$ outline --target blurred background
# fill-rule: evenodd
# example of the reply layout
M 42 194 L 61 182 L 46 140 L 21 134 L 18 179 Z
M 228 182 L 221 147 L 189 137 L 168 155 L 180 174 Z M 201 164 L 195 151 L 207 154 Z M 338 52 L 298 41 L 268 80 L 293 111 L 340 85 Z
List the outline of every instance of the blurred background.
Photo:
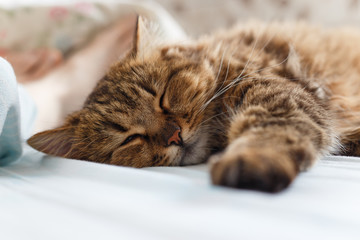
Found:
M 153 19 L 161 24 L 161 28 L 170 35 L 177 35 L 181 29 L 190 36 L 194 37 L 211 32 L 216 29 L 228 27 L 238 22 L 244 22 L 251 19 L 258 19 L 266 21 L 306 21 L 314 24 L 328 26 L 351 26 L 360 27 L 360 0 L 222 0 L 79 0 L 0 0 L 0 56 L 4 57 L 11 63 L 20 82 L 25 82 L 29 80 L 40 79 L 56 67 L 64 63 L 64 59 L 85 46 L 107 27 L 115 24 L 128 15 L 136 13 Z M 121 57 L 121 52 L 129 46 L 124 46 L 116 54 Z M 117 36 L 128 34 L 119 32 Z M 114 61 L 110 58 L 108 62 Z
M 302 20 L 317 24 L 328 26 L 333 26 L 350 25 L 360 27 L 360 0 L 194 0 L 156 0 L 170 12 L 189 34 L 193 35 L 197 35 L 209 32 L 215 28 L 228 27 L 238 21 L 244 21 L 250 19 L 260 19 L 268 21 L 281 20 Z
M 245 21 L 251 19 L 259 19 L 267 21 L 281 20 L 286 21 L 302 20 L 317 24 L 328 26 L 351 25 L 360 27 L 360 0 L 234 0 L 102 0 L 90 0 L 86 1 L 70 0 L 57 1 L 53 0 L 0 0 L 0 57 L 3 48 L 19 50 L 30 49 L 46 46 L 55 47 L 64 53 L 83 43 L 103 28 L 129 12 L 146 13 L 149 8 L 158 13 L 161 6 L 166 9 L 189 35 L 195 37 L 219 28 L 228 27 L 240 21 Z
M 0 55 L 10 62 L 15 71 L 17 81 L 24 84 L 40 110 L 38 115 L 39 129 L 45 129 L 57 125 L 67 114 L 80 108 L 84 100 L 98 80 L 102 77 L 112 63 L 116 61 L 128 51 L 131 46 L 135 28 L 135 14 L 140 14 L 159 23 L 161 29 L 169 36 L 176 39 L 180 37 L 184 32 L 191 37 L 195 38 L 200 35 L 207 34 L 216 29 L 229 27 L 238 22 L 245 22 L 251 19 L 257 19 L 267 21 L 305 21 L 315 24 L 329 27 L 344 26 L 352 26 L 360 29 L 360 0 L 177 0 L 65 0 L 61 1 L 53 0 L 0 0 Z M 58 109 L 58 114 L 54 114 L 54 109 Z M 53 90 L 47 95 L 49 88 Z M 49 119 L 49 111 L 53 119 Z M 56 94 L 56 88 L 61 90 Z

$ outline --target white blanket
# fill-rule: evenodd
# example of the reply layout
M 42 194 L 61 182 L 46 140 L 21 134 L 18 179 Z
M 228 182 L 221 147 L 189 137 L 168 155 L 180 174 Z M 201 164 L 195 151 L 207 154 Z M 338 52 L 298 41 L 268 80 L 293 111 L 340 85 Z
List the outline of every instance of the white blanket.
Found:
M 46 240 L 51 239 L 189 239 L 277 239 L 337 239 L 356 240 L 360 239 L 360 158 L 329 157 L 320 161 L 315 167 L 299 176 L 290 188 L 279 194 L 274 195 L 252 191 L 237 190 L 211 186 L 206 165 L 187 167 L 161 167 L 141 169 L 121 167 L 50 157 L 26 148 L 25 156 L 14 164 L 0 169 L 0 233 L 1 239 L 21 240 L 26 239 Z

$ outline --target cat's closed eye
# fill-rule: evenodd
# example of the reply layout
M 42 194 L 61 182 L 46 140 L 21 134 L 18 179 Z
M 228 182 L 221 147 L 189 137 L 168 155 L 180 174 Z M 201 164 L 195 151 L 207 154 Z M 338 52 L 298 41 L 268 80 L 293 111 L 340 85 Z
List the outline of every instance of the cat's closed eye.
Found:
M 125 139 L 120 146 L 123 146 L 138 138 L 144 138 L 144 136 L 140 134 L 134 134 L 130 136 Z
M 166 89 L 162 95 L 161 95 L 159 103 L 160 108 L 164 114 L 169 114 L 169 109 L 168 111 L 167 107 L 164 107 L 164 98 L 166 91 Z

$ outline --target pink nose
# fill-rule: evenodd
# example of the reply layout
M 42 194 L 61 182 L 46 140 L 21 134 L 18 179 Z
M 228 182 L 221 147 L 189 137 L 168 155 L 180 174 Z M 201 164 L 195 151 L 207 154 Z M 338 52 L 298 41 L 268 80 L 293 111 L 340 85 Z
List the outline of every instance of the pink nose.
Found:
M 167 144 L 168 146 L 172 144 L 173 143 L 175 143 L 177 145 L 181 145 L 183 144 L 180 134 L 181 130 L 180 129 L 176 129 L 171 137 L 168 139 Z

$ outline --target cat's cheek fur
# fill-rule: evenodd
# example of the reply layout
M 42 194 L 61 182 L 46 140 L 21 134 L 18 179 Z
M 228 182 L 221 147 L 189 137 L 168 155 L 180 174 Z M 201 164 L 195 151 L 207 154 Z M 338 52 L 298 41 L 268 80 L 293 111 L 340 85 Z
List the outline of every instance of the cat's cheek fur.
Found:
M 149 150 L 143 145 L 137 145 L 128 148 L 125 150 L 120 148 L 113 151 L 109 164 L 123 166 L 129 166 L 139 168 L 153 166 L 153 164 L 151 161 L 151 155 L 149 154 Z

